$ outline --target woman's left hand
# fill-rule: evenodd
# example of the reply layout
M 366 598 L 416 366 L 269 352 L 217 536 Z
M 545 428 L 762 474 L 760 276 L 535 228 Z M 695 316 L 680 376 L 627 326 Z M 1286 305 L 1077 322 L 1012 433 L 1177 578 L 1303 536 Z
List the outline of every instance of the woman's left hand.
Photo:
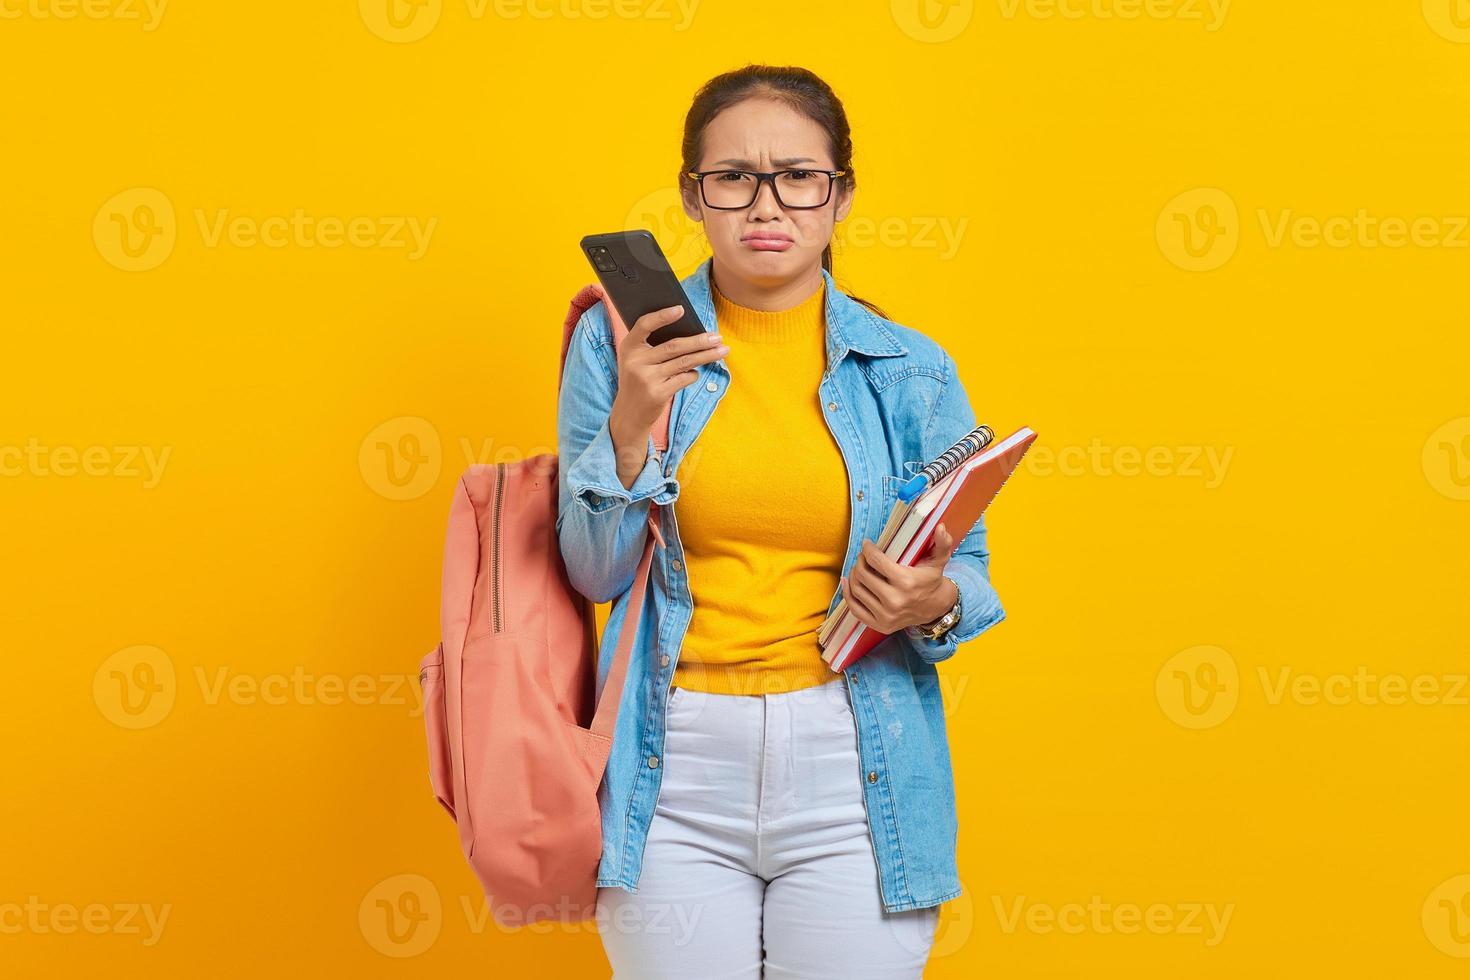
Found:
M 929 554 L 914 566 L 903 566 L 885 554 L 869 539 L 863 539 L 861 552 L 848 576 L 842 577 L 842 589 L 848 604 L 860 622 L 885 634 L 892 634 L 908 626 L 931 622 L 949 610 L 957 599 L 955 586 L 942 573 L 956 546 L 956 542 L 942 522 L 936 529 Z

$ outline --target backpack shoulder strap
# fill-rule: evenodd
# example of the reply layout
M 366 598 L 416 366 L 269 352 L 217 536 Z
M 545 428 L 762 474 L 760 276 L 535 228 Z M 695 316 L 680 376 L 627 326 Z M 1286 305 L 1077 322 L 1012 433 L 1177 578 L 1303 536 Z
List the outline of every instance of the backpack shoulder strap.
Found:
M 472 484 L 483 479 L 482 472 L 493 467 L 470 468 L 456 483 L 447 524 L 442 563 L 440 611 L 440 649 L 445 690 L 456 694 L 445 699 L 445 736 L 449 743 L 451 799 L 462 801 L 468 799 L 462 747 L 463 705 L 458 693 L 463 690 L 463 655 L 472 620 L 476 580 L 480 567 L 481 547 L 479 526 Z
M 440 635 L 445 647 L 445 662 L 458 661 L 467 639 L 471 620 L 476 578 L 479 570 L 481 552 L 477 514 L 468 483 L 475 478 L 475 472 L 469 471 L 456 482 L 447 524 L 443 553 L 441 584 Z
M 619 349 L 629 329 L 607 297 L 605 290 L 600 283 L 595 282 L 583 287 L 573 298 L 564 325 L 558 373 L 558 388 L 564 371 L 565 361 L 576 324 L 587 310 L 597 303 L 602 302 L 610 321 L 615 351 Z M 661 455 L 667 450 L 672 397 L 665 404 L 651 431 L 656 451 Z
M 641 620 L 650 578 L 654 545 L 666 547 L 657 516 L 658 504 L 650 502 L 648 521 L 649 534 L 634 575 L 623 623 L 591 725 L 593 732 L 611 741 L 626 680 L 632 645 Z M 575 328 L 583 314 L 596 303 L 602 302 L 610 321 L 615 353 L 628 333 L 628 328 L 608 298 L 602 284 L 595 282 L 583 287 L 573 298 L 564 322 L 558 373 L 558 390 L 564 370 L 566 358 Z M 662 409 L 651 431 L 656 454 L 660 456 L 668 449 L 672 396 Z

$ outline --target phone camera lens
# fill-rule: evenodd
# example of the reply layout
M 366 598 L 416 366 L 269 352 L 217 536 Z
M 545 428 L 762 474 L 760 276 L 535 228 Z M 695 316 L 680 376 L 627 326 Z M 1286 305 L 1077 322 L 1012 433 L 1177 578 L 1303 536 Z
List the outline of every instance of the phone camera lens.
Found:
M 603 272 L 618 272 L 618 265 L 610 255 L 607 248 L 603 246 L 593 246 L 589 250 L 595 268 Z

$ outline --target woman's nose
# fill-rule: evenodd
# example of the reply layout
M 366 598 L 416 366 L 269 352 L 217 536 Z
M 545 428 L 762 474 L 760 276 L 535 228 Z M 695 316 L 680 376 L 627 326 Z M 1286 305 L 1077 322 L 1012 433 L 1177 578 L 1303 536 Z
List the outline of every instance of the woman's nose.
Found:
M 760 181 L 755 199 L 752 203 L 752 208 L 755 214 L 762 217 L 774 217 L 781 215 L 781 207 L 776 197 L 773 183 L 769 181 Z

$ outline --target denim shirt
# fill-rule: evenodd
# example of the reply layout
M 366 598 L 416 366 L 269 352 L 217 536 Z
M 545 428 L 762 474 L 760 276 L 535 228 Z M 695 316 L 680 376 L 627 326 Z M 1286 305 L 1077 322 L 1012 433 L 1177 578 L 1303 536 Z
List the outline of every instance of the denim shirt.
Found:
M 604 843 L 596 883 L 636 892 L 648 829 L 660 788 L 669 685 L 693 608 L 676 516 L 679 492 L 678 469 L 733 380 L 723 359 L 699 366 L 699 380 L 676 391 L 671 408 L 669 446 L 660 460 L 649 437 L 649 454 L 631 489 L 620 483 L 608 421 L 619 377 L 607 310 L 600 301 L 581 315 L 569 345 L 559 400 L 559 543 L 570 584 L 596 603 L 612 602 L 598 655 L 597 690 L 601 694 L 627 608 L 632 581 L 648 531 L 649 501 L 656 502 L 666 548 L 655 547 L 642 621 L 634 641 L 608 764 L 598 791 Z M 963 605 L 960 622 L 938 642 L 921 637 L 912 626 L 893 634 L 843 672 L 856 721 L 861 770 L 852 774 L 861 784 L 885 910 L 896 911 L 935 905 L 959 895 L 956 806 L 946 725 L 935 665 L 1006 616 L 990 580 L 984 522 L 966 534 L 944 569 L 958 584 Z M 814 392 L 846 466 L 852 520 L 842 574 L 850 572 L 865 538 L 877 539 L 903 481 L 975 427 L 976 417 L 951 357 L 925 334 L 882 318 L 839 290 L 824 269 L 827 367 Z M 706 329 L 717 330 L 708 258 L 682 283 Z M 841 598 L 836 589 L 827 611 Z

